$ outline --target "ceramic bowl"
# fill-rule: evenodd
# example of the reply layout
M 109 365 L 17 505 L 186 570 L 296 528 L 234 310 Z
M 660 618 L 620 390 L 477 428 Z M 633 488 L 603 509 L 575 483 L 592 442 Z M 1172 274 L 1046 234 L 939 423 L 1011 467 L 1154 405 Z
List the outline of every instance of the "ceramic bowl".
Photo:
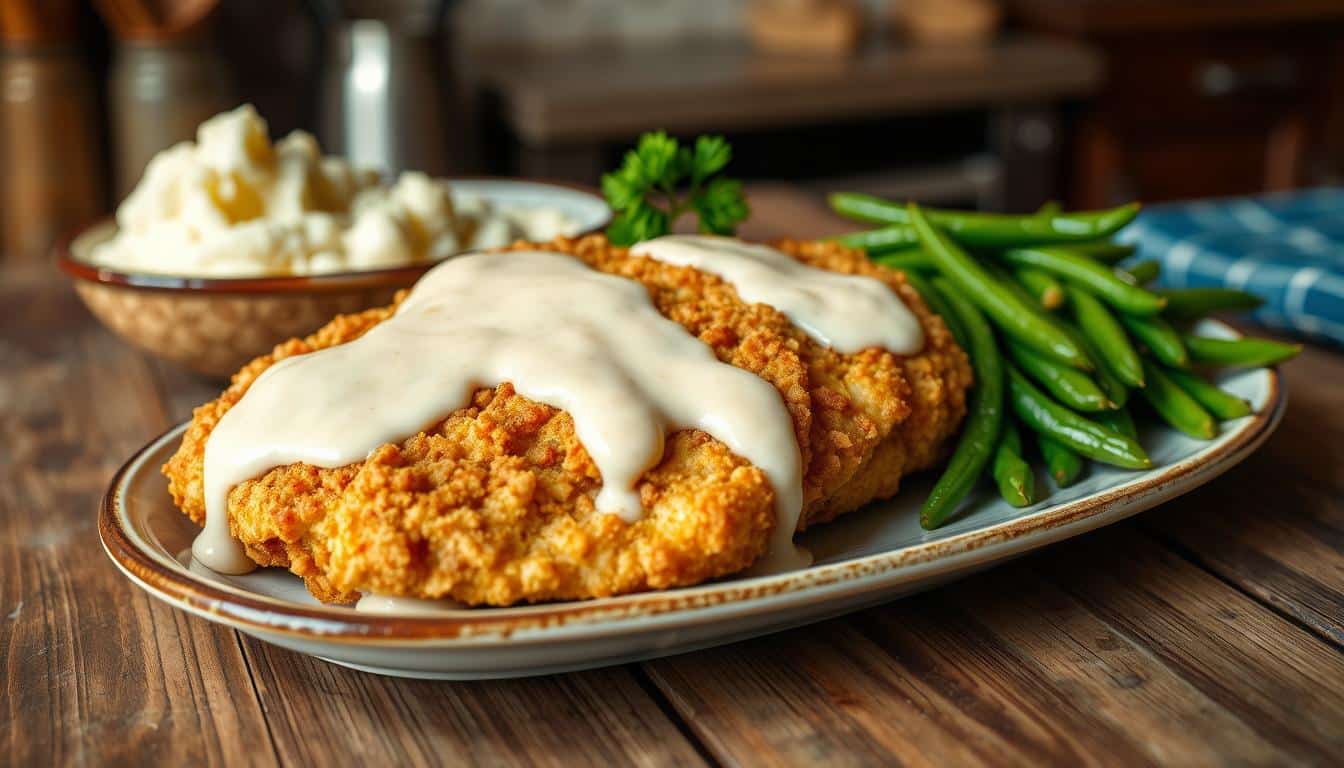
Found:
M 210 376 L 225 377 L 282 341 L 314 331 L 337 314 L 350 313 L 389 303 L 396 291 L 409 287 L 434 264 L 422 264 L 391 269 L 310 276 L 217 279 L 143 273 L 118 272 L 89 263 L 91 248 L 115 235 L 116 223 L 105 219 L 58 243 L 54 251 L 58 265 L 72 279 L 78 295 L 93 314 L 122 339 L 154 355 Z M 500 207 L 555 206 L 571 216 L 584 234 L 602 228 L 609 220 L 609 210 L 599 195 L 587 189 L 540 182 L 502 179 L 464 179 L 451 181 L 455 193 L 484 198 Z

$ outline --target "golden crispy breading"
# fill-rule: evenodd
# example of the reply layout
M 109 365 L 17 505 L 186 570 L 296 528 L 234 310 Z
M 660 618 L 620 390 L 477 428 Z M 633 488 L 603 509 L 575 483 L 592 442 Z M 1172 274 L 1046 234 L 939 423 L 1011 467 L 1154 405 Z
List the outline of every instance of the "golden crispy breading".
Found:
M 427 432 L 377 449 L 365 461 L 331 470 L 295 463 L 236 486 L 229 496 L 230 528 L 259 564 L 289 567 L 325 602 L 349 602 L 361 591 L 421 597 L 446 597 L 470 604 L 505 605 L 521 601 L 584 598 L 697 583 L 746 568 L 763 552 L 774 524 L 774 493 L 763 472 L 702 431 L 686 430 L 669 436 L 662 461 L 641 478 L 639 491 L 646 514 L 634 524 L 594 510 L 593 499 L 602 482 L 567 413 L 522 397 L 507 384 L 476 392 L 471 403 Z M 635 279 L 647 287 L 657 309 L 709 345 L 720 359 L 761 376 L 777 388 L 791 413 L 805 468 L 802 528 L 895 493 L 902 474 L 933 464 L 963 416 L 970 371 L 965 355 L 903 277 L 835 244 L 783 241 L 776 246 L 813 266 L 879 278 L 896 290 L 924 326 L 927 344 L 919 354 L 902 358 L 874 348 L 846 356 L 815 343 L 772 307 L 741 302 L 732 286 L 705 272 L 630 256 L 598 236 L 513 247 L 567 252 L 598 270 Z M 389 315 L 392 307 L 337 318 L 308 339 L 288 341 L 242 369 L 219 399 L 197 408 L 179 451 L 164 467 L 175 502 L 197 523 L 203 522 L 203 448 L 213 426 L 264 369 L 278 359 L 349 341 Z

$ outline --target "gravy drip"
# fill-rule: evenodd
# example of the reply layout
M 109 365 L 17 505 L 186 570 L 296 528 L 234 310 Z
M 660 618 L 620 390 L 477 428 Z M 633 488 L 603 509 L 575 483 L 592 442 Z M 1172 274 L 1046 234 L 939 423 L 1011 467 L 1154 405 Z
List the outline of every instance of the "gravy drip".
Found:
M 924 342 L 922 326 L 889 285 L 869 277 L 842 274 L 810 266 L 774 249 L 726 237 L 674 235 L 649 240 L 634 247 L 630 253 L 671 264 L 692 267 L 717 276 L 732 285 L 744 302 L 772 305 L 818 343 L 848 355 L 870 347 L 880 347 L 900 356 L 919 352 Z

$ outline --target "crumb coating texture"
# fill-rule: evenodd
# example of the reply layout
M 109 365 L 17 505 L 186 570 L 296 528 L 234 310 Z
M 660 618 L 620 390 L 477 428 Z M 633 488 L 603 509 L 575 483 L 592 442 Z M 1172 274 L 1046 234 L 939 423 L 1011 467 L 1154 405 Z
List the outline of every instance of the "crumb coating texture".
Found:
M 425 432 L 378 448 L 364 461 L 331 470 L 295 463 L 236 486 L 229 495 L 230 528 L 258 565 L 289 567 L 324 602 L 349 603 L 362 592 L 454 600 L 473 605 L 587 598 L 693 584 L 742 570 L 763 554 L 775 523 L 774 493 L 763 472 L 702 431 L 686 430 L 669 435 L 661 461 L 641 477 L 638 488 L 645 515 L 633 524 L 595 510 L 593 500 L 602 480 L 566 412 L 523 398 L 508 383 L 475 392 L 470 403 Z M 760 376 L 777 388 L 790 413 L 805 467 L 802 529 L 897 492 L 902 475 L 936 463 L 964 415 L 971 373 L 965 354 L 900 273 L 872 264 L 862 254 L 833 243 L 781 241 L 773 245 L 812 266 L 882 279 L 913 310 L 927 338 L 920 353 L 903 357 L 873 348 L 847 356 L 817 344 L 769 305 L 743 303 L 731 285 L 708 273 L 629 255 L 599 235 L 512 247 L 565 252 L 601 271 L 628 277 L 645 285 L 657 309 L 711 347 L 719 359 Z M 181 447 L 163 468 L 176 504 L 197 523 L 204 522 L 203 454 L 210 431 L 262 371 L 279 359 L 350 341 L 391 315 L 395 305 L 336 318 L 306 339 L 291 339 L 242 368 L 219 398 L 196 409 Z

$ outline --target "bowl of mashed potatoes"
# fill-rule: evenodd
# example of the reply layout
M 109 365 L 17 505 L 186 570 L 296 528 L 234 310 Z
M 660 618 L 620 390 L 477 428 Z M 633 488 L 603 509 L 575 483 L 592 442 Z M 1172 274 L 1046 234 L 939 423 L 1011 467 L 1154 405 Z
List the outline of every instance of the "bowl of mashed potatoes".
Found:
M 595 231 L 606 225 L 611 212 L 596 192 L 566 185 L 514 179 L 439 179 L 408 171 L 391 180 L 322 152 L 313 136 L 298 130 L 273 143 L 264 120 L 247 104 L 202 123 L 194 141 L 180 143 L 156 155 L 112 220 L 99 222 L 56 246 L 57 260 L 90 310 L 120 337 L 152 353 L 208 375 L 225 375 L 286 339 L 307 334 L 334 316 L 388 303 L 395 292 L 412 284 L 434 264 L 464 252 L 500 247 L 518 240 L 541 241 Z

